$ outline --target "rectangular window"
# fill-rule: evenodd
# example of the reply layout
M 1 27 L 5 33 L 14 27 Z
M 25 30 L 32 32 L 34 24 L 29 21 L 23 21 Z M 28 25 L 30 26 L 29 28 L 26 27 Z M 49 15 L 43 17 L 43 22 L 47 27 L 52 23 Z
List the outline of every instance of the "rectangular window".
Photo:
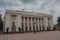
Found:
M 14 19 L 15 21 L 15 19 L 17 15 L 11 15 L 13 21 Z
M 34 17 L 33 16 L 32 21 L 34 21 Z
M 25 21 L 27 21 L 27 17 L 25 17 Z
M 31 17 L 29 17 L 29 21 L 31 21 Z

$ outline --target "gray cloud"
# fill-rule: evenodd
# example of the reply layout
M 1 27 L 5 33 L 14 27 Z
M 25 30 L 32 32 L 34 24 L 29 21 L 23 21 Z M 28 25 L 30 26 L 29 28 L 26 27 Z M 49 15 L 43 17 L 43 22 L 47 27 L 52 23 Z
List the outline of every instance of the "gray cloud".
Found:
M 21 0 L 24 4 L 31 3 L 32 3 L 36 0 Z
M 40 9 L 42 10 L 46 9 L 44 8 L 49 5 L 49 3 L 53 0 L 45 0 L 45 2 L 41 4 Z
M 60 10 L 59 12 L 60 8 L 59 10 L 60 6 L 59 3 L 60 5 L 60 0 L 0 0 L 0 12 L 2 12 L 7 9 L 17 9 L 18 10 L 24 8 L 27 10 L 29 10 L 33 11 L 31 10 L 35 11 L 39 10 L 37 11 L 42 12 L 49 14 L 53 14 L 54 23 L 56 23 L 57 19 L 60 15 L 59 16 L 60 12 Z

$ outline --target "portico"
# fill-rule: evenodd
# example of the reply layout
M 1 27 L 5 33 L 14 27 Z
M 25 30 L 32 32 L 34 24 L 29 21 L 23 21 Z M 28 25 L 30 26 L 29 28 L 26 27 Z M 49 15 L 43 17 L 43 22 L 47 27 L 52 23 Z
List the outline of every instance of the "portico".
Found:
M 33 25 L 35 27 L 35 30 L 37 31 L 37 29 L 39 30 L 47 30 L 47 27 L 49 27 L 49 25 L 51 25 L 51 23 L 49 23 L 49 20 L 48 20 L 49 18 L 45 17 L 40 18 L 40 17 L 28 17 L 28 16 L 25 17 L 25 16 L 22 16 L 23 19 L 22 19 L 22 26 L 24 26 L 24 29 L 25 29 L 26 26 L 27 26 L 28 31 L 31 31 L 29 30 L 30 26 L 32 31 L 33 31 Z M 48 25 L 48 24 L 50 24 Z M 36 29 L 36 28 L 38 28 Z M 41 28 L 41 29 L 40 29 Z M 24 30 L 25 31 L 25 30 Z

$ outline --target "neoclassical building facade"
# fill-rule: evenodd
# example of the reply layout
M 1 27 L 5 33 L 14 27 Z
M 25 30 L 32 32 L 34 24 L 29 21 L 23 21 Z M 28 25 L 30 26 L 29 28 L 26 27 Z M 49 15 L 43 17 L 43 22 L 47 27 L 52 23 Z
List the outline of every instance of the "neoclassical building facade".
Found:
M 37 31 L 46 30 L 50 28 L 52 31 L 53 27 L 53 16 L 51 15 L 49 15 L 41 13 L 30 12 L 24 11 L 11 10 L 6 10 L 5 14 L 4 23 L 4 32 L 7 32 L 8 29 L 8 32 L 17 32 L 22 31 L 20 32 L 25 31 L 23 32 L 30 31 Z

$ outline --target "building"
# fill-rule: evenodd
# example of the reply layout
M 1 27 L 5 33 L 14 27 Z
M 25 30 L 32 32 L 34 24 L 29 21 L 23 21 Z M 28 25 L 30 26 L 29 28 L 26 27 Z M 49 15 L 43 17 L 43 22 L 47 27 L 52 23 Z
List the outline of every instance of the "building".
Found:
M 19 30 L 21 30 L 25 32 L 28 31 L 34 31 L 47 30 L 47 28 L 51 27 L 49 28 L 52 29 L 53 27 L 53 16 L 51 15 L 49 15 L 41 13 L 30 12 L 24 11 L 20 11 L 10 10 L 6 10 L 5 14 L 5 18 L 4 23 L 5 21 L 4 26 L 4 31 L 5 33 L 7 29 L 8 31 L 9 32 L 19 32 Z M 8 29 L 9 29 L 10 30 L 8 30 Z

